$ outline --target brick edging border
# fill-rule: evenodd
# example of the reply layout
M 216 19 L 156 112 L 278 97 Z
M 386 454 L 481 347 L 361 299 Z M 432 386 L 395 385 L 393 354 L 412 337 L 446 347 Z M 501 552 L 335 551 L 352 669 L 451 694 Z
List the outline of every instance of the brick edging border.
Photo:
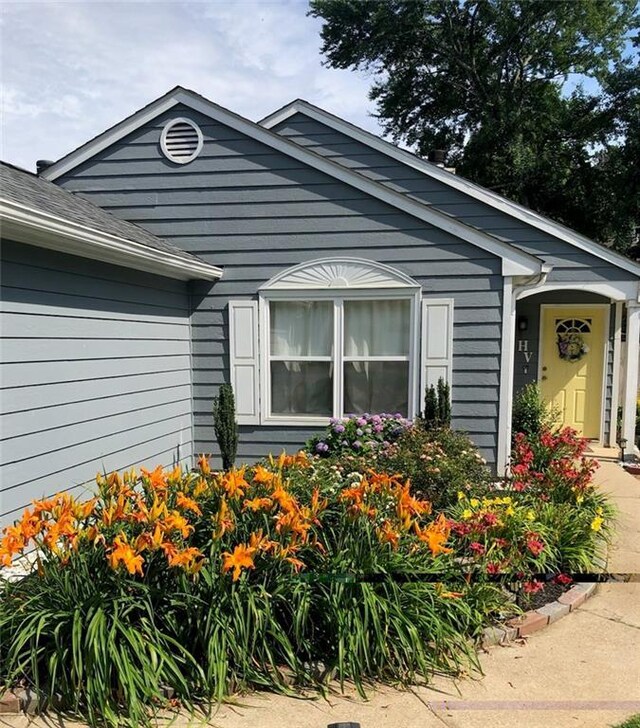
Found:
M 507 644 L 519 638 L 525 637 L 540 630 L 564 617 L 579 607 L 588 599 L 595 594 L 598 584 L 594 583 L 577 583 L 555 601 L 549 603 L 535 610 L 529 610 L 519 617 L 507 621 L 504 625 L 488 627 L 483 632 L 481 643 L 483 647 Z

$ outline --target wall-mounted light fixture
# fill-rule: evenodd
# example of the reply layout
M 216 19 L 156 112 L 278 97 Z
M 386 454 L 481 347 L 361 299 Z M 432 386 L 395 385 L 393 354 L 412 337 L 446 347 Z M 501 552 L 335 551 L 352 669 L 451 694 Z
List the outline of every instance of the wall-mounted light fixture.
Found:
M 517 329 L 520 331 L 527 331 L 528 329 L 528 317 L 526 316 L 518 316 L 517 321 Z

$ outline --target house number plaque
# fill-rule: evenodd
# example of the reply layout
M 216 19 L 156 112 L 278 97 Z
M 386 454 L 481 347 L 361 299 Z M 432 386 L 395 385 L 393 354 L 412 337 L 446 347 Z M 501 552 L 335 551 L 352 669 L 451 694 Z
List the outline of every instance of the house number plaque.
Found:
M 529 370 L 529 364 L 533 355 L 533 351 L 529 351 L 529 341 L 525 339 L 520 339 L 522 340 L 518 340 L 518 353 L 521 354 L 524 361 L 522 367 L 523 374 L 527 374 Z

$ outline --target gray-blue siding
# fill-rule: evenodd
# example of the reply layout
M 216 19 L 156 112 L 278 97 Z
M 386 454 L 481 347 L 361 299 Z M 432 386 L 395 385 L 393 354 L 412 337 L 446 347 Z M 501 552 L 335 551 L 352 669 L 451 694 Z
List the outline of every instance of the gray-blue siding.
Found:
M 495 458 L 499 390 L 501 295 L 500 259 L 374 199 L 357 190 L 188 109 L 177 107 L 135 132 L 57 181 L 66 188 L 81 193 L 94 203 L 225 269 L 222 280 L 213 285 L 194 285 L 192 324 L 194 379 L 195 451 L 215 451 L 210 405 L 219 385 L 229 378 L 227 303 L 232 298 L 254 298 L 260 286 L 281 270 L 307 260 L 334 255 L 361 257 L 392 265 L 419 280 L 425 292 L 455 298 L 454 324 L 453 407 L 455 425 L 468 431 L 492 462 Z M 163 157 L 158 146 L 161 128 L 169 119 L 182 115 L 197 121 L 204 134 L 204 149 L 196 161 L 178 168 Z M 300 446 L 313 430 L 265 426 L 241 428 L 240 459 L 250 461 L 272 451 Z
M 2 244 L 0 407 L 2 414 L 0 440 L 0 526 L 11 520 L 33 499 L 71 488 L 79 494 L 90 489 L 97 471 L 129 468 L 133 465 L 169 465 L 178 460 L 188 461 L 192 454 L 192 424 L 189 302 L 187 284 L 3 239 Z
M 540 257 L 555 267 L 547 280 L 551 282 L 569 282 L 582 283 L 592 281 L 623 280 L 635 280 L 636 276 L 551 235 L 469 196 L 340 132 L 301 113 L 297 113 L 271 129 L 290 140 L 393 189 L 425 201 L 437 208 L 509 242 L 527 252 Z

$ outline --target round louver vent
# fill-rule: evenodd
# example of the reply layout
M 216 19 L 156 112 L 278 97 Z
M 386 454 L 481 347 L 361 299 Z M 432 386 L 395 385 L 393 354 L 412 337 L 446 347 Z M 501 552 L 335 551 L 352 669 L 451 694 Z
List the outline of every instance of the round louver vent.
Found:
M 197 157 L 203 146 L 203 138 L 202 133 L 198 126 L 187 118 L 178 118 L 169 122 L 164 128 L 161 135 L 161 148 L 166 157 L 176 164 L 185 164 L 190 162 Z

